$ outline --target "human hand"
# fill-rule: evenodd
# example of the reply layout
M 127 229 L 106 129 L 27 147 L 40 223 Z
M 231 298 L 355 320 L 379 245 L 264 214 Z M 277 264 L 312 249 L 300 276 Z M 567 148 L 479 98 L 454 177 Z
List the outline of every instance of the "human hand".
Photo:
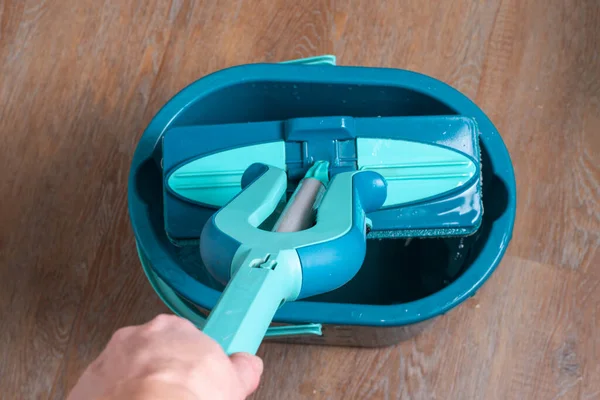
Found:
M 197 329 L 191 322 L 173 315 L 160 315 L 144 325 L 121 328 L 115 333 L 104 350 L 97 359 L 88 366 L 66 400 L 105 400 L 136 399 L 153 400 L 172 399 L 191 400 L 214 399 L 233 400 L 244 399 L 257 389 L 263 365 L 259 357 L 241 353 L 227 356 L 218 343 Z

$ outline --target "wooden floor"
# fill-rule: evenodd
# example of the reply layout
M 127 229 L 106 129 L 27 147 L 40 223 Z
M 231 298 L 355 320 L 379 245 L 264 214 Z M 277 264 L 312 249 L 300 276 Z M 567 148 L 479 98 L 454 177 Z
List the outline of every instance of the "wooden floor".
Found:
M 244 62 L 276 61 L 328 53 L 336 54 L 339 64 L 397 67 L 429 74 L 458 88 L 480 105 L 500 130 L 513 158 L 518 184 L 518 210 L 514 238 L 499 269 L 474 298 L 437 320 L 427 332 L 396 347 L 370 350 L 267 344 L 260 349 L 267 366 L 257 399 L 600 399 L 600 3 L 595 0 L 384 1 L 356 0 L 289 1 L 93 0 L 0 0 L 0 276 L 0 386 L 2 399 L 63 399 L 84 366 L 100 352 L 114 330 L 123 325 L 141 323 L 166 310 L 144 277 L 137 258 L 126 208 L 127 173 L 138 137 L 155 112 L 182 87 L 212 71 Z

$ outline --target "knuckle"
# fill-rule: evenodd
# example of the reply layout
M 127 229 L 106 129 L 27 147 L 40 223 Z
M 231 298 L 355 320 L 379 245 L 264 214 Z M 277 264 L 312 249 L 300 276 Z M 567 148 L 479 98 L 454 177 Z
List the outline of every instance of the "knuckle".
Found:
M 195 331 L 198 331 L 198 328 L 190 321 L 186 319 L 177 317 L 177 324 L 182 328 Z
M 142 335 L 154 334 L 152 333 L 163 331 L 169 328 L 176 327 L 179 322 L 179 318 L 173 315 L 167 314 L 160 314 L 150 321 L 142 326 L 140 330 Z
M 159 329 L 163 328 L 169 324 L 171 320 L 170 315 L 166 314 L 160 314 L 150 321 L 146 326 L 152 329 Z
M 131 335 L 131 331 L 130 327 L 125 327 L 119 329 L 114 332 L 111 338 L 111 342 L 120 342 L 124 340 Z
M 104 357 L 100 356 L 89 365 L 89 370 L 93 373 L 100 374 L 105 368 L 105 362 Z
M 204 353 L 201 357 L 201 363 L 208 365 L 212 365 L 219 366 L 228 365 L 229 358 L 222 349 L 220 345 L 212 341 L 205 344 Z
M 159 315 L 155 317 L 153 321 L 157 323 L 157 324 L 166 325 L 172 324 L 177 322 L 180 318 L 172 314 L 159 314 Z

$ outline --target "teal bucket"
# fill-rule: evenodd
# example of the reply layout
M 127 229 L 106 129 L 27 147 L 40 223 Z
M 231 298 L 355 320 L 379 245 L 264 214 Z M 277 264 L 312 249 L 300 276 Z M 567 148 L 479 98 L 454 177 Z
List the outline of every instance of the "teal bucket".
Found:
M 333 59 L 325 57 L 280 64 L 251 64 L 225 69 L 199 79 L 174 96 L 156 115 L 143 133 L 133 158 L 129 178 L 128 196 L 130 216 L 141 262 L 148 279 L 159 296 L 175 313 L 190 320 L 202 329 L 206 316 L 217 302 L 223 287 L 210 277 L 201 261 L 197 243 L 173 245 L 165 233 L 163 215 L 161 165 L 161 136 L 168 128 L 189 125 L 267 121 L 311 116 L 346 115 L 359 117 L 437 115 L 462 115 L 476 118 L 480 130 L 483 200 L 484 213 L 481 227 L 474 235 L 460 238 L 394 239 L 368 239 L 366 260 L 356 277 L 337 290 L 301 301 L 287 303 L 279 309 L 267 336 L 293 342 L 361 346 L 367 347 L 390 345 L 418 334 L 433 318 L 450 310 L 475 294 L 499 264 L 511 239 L 516 209 L 516 184 L 510 156 L 497 130 L 482 110 L 460 92 L 433 78 L 409 71 L 394 69 L 336 66 Z

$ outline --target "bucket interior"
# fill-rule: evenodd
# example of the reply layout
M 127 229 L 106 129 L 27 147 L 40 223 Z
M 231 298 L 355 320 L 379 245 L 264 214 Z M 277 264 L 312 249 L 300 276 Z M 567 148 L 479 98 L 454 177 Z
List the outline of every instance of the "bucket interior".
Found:
M 486 144 L 481 142 L 481 156 L 483 183 L 483 201 L 484 213 L 481 227 L 474 235 L 462 238 L 392 239 L 370 239 L 367 243 L 367 254 L 362 268 L 352 280 L 337 290 L 304 300 L 309 301 L 379 305 L 404 303 L 426 297 L 450 284 L 464 272 L 478 255 L 487 239 L 495 220 L 508 210 L 508 191 L 502 180 L 495 175 Z M 337 85 L 294 82 L 272 82 L 266 81 L 231 85 L 215 91 L 189 106 L 176 117 L 171 126 L 267 121 L 312 116 L 343 115 L 358 117 L 398 116 L 455 115 L 455 111 L 446 104 L 424 94 L 399 87 L 364 85 Z M 211 278 L 201 261 L 197 243 L 179 247 L 171 244 L 164 231 L 161 173 L 159 167 L 160 154 L 140 165 L 135 174 L 135 188 L 145 204 L 146 213 L 167 252 L 188 275 L 199 282 L 220 291 L 223 287 Z

